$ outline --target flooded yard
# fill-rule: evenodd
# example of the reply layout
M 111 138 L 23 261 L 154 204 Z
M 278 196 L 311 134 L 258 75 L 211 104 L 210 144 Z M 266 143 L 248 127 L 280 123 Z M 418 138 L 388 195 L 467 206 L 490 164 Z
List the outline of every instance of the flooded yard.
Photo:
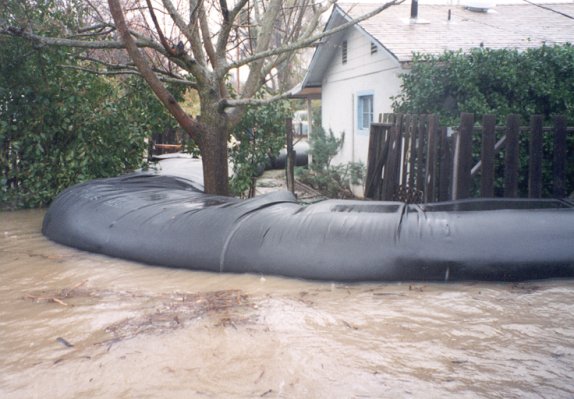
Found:
M 574 280 L 537 281 L 524 283 L 404 284 L 351 284 L 315 282 L 256 275 L 214 274 L 148 266 L 75 250 L 47 241 L 40 232 L 44 210 L 0 212 L 0 398 L 276 398 L 574 398 Z

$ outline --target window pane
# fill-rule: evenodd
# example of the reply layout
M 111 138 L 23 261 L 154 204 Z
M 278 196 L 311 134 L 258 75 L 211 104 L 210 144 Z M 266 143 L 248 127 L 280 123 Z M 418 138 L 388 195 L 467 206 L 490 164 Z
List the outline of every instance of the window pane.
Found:
M 373 120 L 373 95 L 367 95 L 365 96 L 359 96 L 358 101 L 358 129 L 369 129 L 370 125 Z

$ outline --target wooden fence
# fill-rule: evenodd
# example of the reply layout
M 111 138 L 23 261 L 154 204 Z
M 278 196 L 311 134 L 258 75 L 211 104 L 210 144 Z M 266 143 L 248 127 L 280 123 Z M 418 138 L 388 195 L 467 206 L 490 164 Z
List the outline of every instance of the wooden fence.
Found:
M 556 116 L 552 127 L 544 127 L 542 115 L 531 115 L 529 126 L 520 126 L 520 116 L 508 115 L 505 126 L 496 126 L 496 115 L 484 115 L 481 126 L 475 126 L 474 114 L 462 113 L 460 126 L 455 130 L 440 126 L 437 115 L 413 115 L 387 114 L 381 123 L 375 123 L 371 125 L 365 194 L 366 198 L 385 200 L 399 200 L 413 203 L 442 201 L 474 197 L 520 197 L 539 198 L 545 195 L 560 198 L 567 196 L 567 188 L 573 186 L 567 180 L 568 159 L 574 156 L 572 135 L 574 128 L 566 126 L 566 117 Z

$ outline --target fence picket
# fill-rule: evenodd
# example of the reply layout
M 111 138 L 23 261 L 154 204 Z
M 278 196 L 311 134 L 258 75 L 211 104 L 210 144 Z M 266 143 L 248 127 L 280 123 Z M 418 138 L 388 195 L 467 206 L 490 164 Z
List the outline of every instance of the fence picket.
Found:
M 387 162 L 385 166 L 382 191 L 382 194 L 385 199 L 393 200 L 398 186 L 399 179 L 400 165 L 402 149 L 401 143 L 402 141 L 402 137 L 403 119 L 402 115 L 398 114 L 392 127 L 390 133 L 390 135 Z
M 495 149 L 495 135 L 496 115 L 484 115 L 482 121 L 483 129 L 482 133 L 481 156 L 481 184 L 480 193 L 482 197 L 494 197 L 494 179 L 495 165 L 494 161 Z
M 425 141 L 426 135 L 425 136 L 426 129 L 427 115 L 420 115 L 418 123 L 417 150 L 416 182 L 416 191 L 424 192 L 425 161 L 424 157 L 426 145 Z
M 566 187 L 567 141 L 567 131 L 566 118 L 563 116 L 556 116 L 554 119 L 554 124 L 553 157 L 553 195 L 557 198 L 562 198 L 566 196 Z
M 409 166 L 408 187 L 415 187 L 416 166 L 417 158 L 417 145 L 419 133 L 419 125 L 418 121 L 419 119 L 417 115 L 412 115 L 412 128 L 410 138 L 410 145 Z
M 435 184 L 437 176 L 436 170 L 436 166 L 438 146 L 438 115 L 430 115 L 428 121 L 427 135 L 428 139 L 425 180 L 424 202 L 433 202 L 435 194 Z
M 542 194 L 542 165 L 543 147 L 542 149 L 543 141 L 543 119 L 542 115 L 531 115 L 530 128 L 529 155 L 529 169 L 528 192 L 529 198 L 540 198 Z
M 461 113 L 461 123 L 458 140 L 458 161 L 456 175 L 456 189 L 453 195 L 454 199 L 462 199 L 470 197 L 472 160 L 472 138 L 474 122 L 474 114 L 468 113 Z
M 519 152 L 519 136 L 520 126 L 519 115 L 512 114 L 507 117 L 505 150 L 504 187 L 504 197 L 517 197 L 518 193 Z
M 452 154 L 447 135 L 447 127 L 440 127 L 439 144 L 439 184 L 438 201 L 446 201 L 450 199 L 449 194 L 449 187 L 451 183 L 451 179 L 450 179 L 452 168 Z

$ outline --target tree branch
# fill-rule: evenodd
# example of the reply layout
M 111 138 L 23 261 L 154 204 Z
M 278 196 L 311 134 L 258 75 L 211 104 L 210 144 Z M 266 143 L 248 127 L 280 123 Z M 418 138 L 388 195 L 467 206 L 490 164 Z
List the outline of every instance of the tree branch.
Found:
M 219 109 L 222 110 L 232 107 L 241 107 L 245 106 L 254 105 L 253 106 L 266 105 L 279 100 L 289 98 L 293 95 L 292 90 L 290 90 L 281 94 L 266 98 L 262 99 L 251 98 L 233 99 L 224 99 L 219 102 Z
M 99 40 L 91 41 L 63 38 L 47 37 L 34 34 L 23 29 L 12 27 L 7 27 L 7 28 L 0 30 L 0 35 L 6 35 L 16 37 L 20 37 L 41 45 L 79 48 L 102 49 L 121 49 L 125 48 L 124 44 L 120 41 L 108 40 Z M 137 47 L 147 47 L 157 49 L 157 47 L 153 45 L 153 42 L 138 39 L 135 43 Z
M 229 36 L 233 26 L 235 19 L 239 13 L 248 2 L 250 0 L 239 0 L 231 12 L 229 12 L 227 20 L 225 18 L 219 33 L 215 51 L 220 58 L 224 57 L 227 49 L 227 45 L 229 40 Z
M 121 41 L 115 40 L 83 40 L 67 38 L 45 36 L 37 35 L 26 30 L 10 26 L 0 30 L 0 35 L 6 35 L 16 37 L 20 37 L 40 45 L 62 47 L 82 48 L 91 49 L 124 49 L 125 47 Z M 142 48 L 149 48 L 160 52 L 166 56 L 165 52 L 160 44 L 135 32 L 129 32 L 136 37 L 136 46 Z
M 207 15 L 206 15 L 203 3 L 201 3 L 199 11 L 200 13 L 199 23 L 200 23 L 201 34 L 203 38 L 203 45 L 206 51 L 208 57 L 214 69 L 218 67 L 219 61 L 216 55 L 211 38 L 211 34 L 209 28 L 209 24 Z
M 160 41 L 160 42 L 168 54 L 172 54 L 170 55 L 175 56 L 177 55 L 175 51 L 170 45 L 166 39 L 160 27 L 152 5 L 150 0 L 146 0 L 146 1 L 151 18 L 159 37 Z
M 78 29 L 78 33 L 81 34 L 86 33 L 92 31 L 101 31 L 106 28 L 111 28 L 115 31 L 115 27 L 113 25 L 106 23 L 99 23 L 94 25 L 82 27 L 83 28 Z
M 188 26 L 173 4 L 170 0 L 161 0 L 168 13 L 180 31 L 190 43 L 194 58 L 203 69 L 202 73 L 205 77 L 207 73 L 205 67 L 205 57 L 199 43 L 200 39 L 196 28 L 192 28 Z
M 229 11 L 226 0 L 219 0 L 222 15 L 224 23 L 228 23 L 229 21 Z
M 259 52 L 257 52 L 253 55 L 237 61 L 228 64 L 225 72 L 254 62 L 261 59 L 288 52 L 292 52 L 312 45 L 324 38 L 344 30 L 376 15 L 390 7 L 396 5 L 403 3 L 406 0 L 393 0 L 358 18 L 345 23 L 336 28 L 303 38 L 291 44 L 277 48 Z
M 257 36 L 257 40 L 255 52 L 260 53 L 269 47 L 274 28 L 275 21 L 281 9 L 281 0 L 272 0 L 269 5 L 269 8 L 264 15 L 262 21 L 260 30 Z M 260 86 L 262 68 L 266 57 L 259 57 L 252 60 L 248 77 L 243 89 L 245 97 L 250 97 L 254 95 Z
M 81 71 L 97 75 L 107 76 L 128 75 L 132 75 L 142 77 L 141 73 L 134 69 L 129 68 L 125 69 L 118 68 L 117 70 L 108 70 L 102 71 L 97 69 L 93 69 L 89 68 L 71 65 L 63 65 L 63 64 L 58 67 L 69 69 Z M 197 88 L 193 82 L 183 79 L 174 78 L 161 76 L 157 76 L 159 80 L 165 83 L 181 84 L 193 88 Z
M 198 124 L 182 109 L 171 93 L 166 89 L 158 78 L 154 73 L 139 50 L 136 43 L 129 32 L 119 0 L 108 0 L 109 7 L 122 41 L 128 53 L 141 74 L 152 90 L 159 99 L 187 133 L 196 141 L 200 141 L 199 128 Z
M 115 71 L 133 71 L 137 72 L 137 67 L 132 64 L 125 64 L 109 63 L 104 61 L 100 59 L 94 58 L 87 56 L 78 56 L 77 58 L 81 60 L 86 61 L 90 63 L 101 65 L 106 68 L 108 72 Z M 157 74 L 159 79 L 163 81 L 169 81 L 175 83 L 180 83 L 193 88 L 197 88 L 196 82 L 191 81 L 180 75 L 168 71 L 162 70 L 158 68 L 152 68 L 153 72 Z M 90 71 L 97 71 L 101 73 L 103 71 L 95 70 Z

